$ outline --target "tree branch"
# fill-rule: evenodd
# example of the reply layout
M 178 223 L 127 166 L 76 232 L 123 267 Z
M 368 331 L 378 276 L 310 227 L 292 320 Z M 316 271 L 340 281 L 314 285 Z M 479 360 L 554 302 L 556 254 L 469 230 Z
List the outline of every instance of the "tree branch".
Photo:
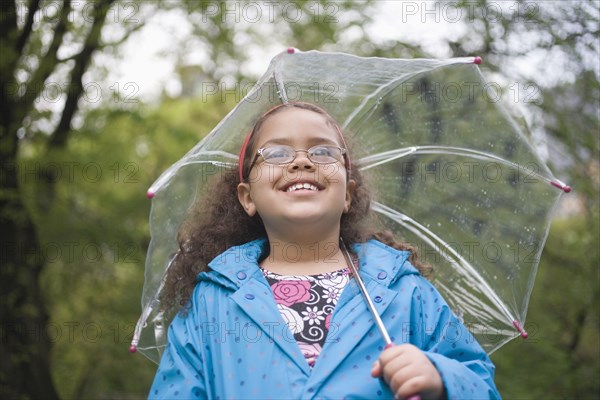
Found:
M 97 49 L 97 50 L 101 50 L 110 47 L 117 47 L 124 43 L 124 42 L 128 40 L 132 33 L 134 33 L 141 29 L 144 25 L 143 23 L 137 25 L 133 28 L 127 31 L 122 38 L 114 42 L 106 43 L 99 43 Z M 77 54 L 70 57 L 59 59 L 58 62 L 62 63 L 73 60 L 77 60 L 78 54 Z
M 0 62 L 0 98 L 2 102 L 2 107 L 0 107 L 0 152 L 3 160 L 10 155 L 11 157 L 16 151 L 16 138 L 12 136 L 13 101 L 14 97 L 10 95 L 14 90 L 14 71 L 13 67 L 18 59 L 18 55 L 14 50 L 14 46 L 11 45 L 11 41 L 17 37 L 18 31 L 16 20 L 17 16 L 15 7 L 15 3 L 12 1 L 5 5 L 2 5 L 3 9 L 0 13 L 0 47 L 2 54 L 2 62 Z
M 120 45 L 126 41 L 131 35 L 132 33 L 136 32 L 141 29 L 144 25 L 145 24 L 138 24 L 133 28 L 126 32 L 124 36 L 120 39 L 114 42 L 106 43 L 102 44 L 102 48 L 109 47 L 115 47 Z
M 0 48 L 2 52 L 2 63 L 0 63 L 1 70 L 0 77 L 4 78 L 11 69 L 13 64 L 14 52 L 13 40 L 16 40 L 18 35 L 17 14 L 14 2 L 8 2 L 8 4 L 2 4 L 2 9 L 0 13 Z
M 115 0 L 105 0 L 95 8 L 95 14 L 93 23 L 90 32 L 86 38 L 84 46 L 80 53 L 75 56 L 75 67 L 71 70 L 70 89 L 67 94 L 65 105 L 59 123 L 52 134 L 48 142 L 48 149 L 63 147 L 66 144 L 71 127 L 71 122 L 78 107 L 77 103 L 83 92 L 83 85 L 82 78 L 88 67 L 93 54 L 100 46 L 101 32 L 106 20 L 106 16 L 112 4 Z
M 22 54 L 24 47 L 28 40 L 31 34 L 34 21 L 34 17 L 39 7 L 40 0 L 31 0 L 29 5 L 28 10 L 27 20 L 21 33 L 17 40 L 15 48 L 18 54 Z
M 69 13 L 71 12 L 71 0 L 64 0 L 60 18 L 54 30 L 54 35 L 50 46 L 44 56 L 40 57 L 41 62 L 33 77 L 28 83 L 25 90 L 25 94 L 18 100 L 18 106 L 17 113 L 15 120 L 20 121 L 28 114 L 35 100 L 43 90 L 43 85 L 46 80 L 54 70 L 58 62 L 57 52 L 63 40 L 63 38 L 67 30 Z

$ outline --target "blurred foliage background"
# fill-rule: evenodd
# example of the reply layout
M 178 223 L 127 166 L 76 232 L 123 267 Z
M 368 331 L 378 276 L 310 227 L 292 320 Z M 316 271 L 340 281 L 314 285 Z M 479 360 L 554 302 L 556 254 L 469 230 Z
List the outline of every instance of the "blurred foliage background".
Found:
M 202 92 L 207 87 L 236 88 L 259 77 L 250 68 L 256 48 L 274 54 L 290 46 L 305 50 L 342 51 L 364 56 L 405 57 L 441 57 L 479 55 L 485 60 L 482 69 L 524 108 L 532 132 L 531 141 L 544 151 L 556 175 L 574 188 L 558 209 L 540 265 L 527 320 L 529 340 L 515 340 L 492 355 L 497 367 L 497 383 L 504 398 L 599 398 L 600 386 L 599 292 L 600 88 L 599 38 L 600 4 L 596 1 L 491 2 L 482 0 L 426 3 L 406 1 L 386 13 L 397 20 L 397 31 L 409 30 L 408 17 L 434 31 L 449 21 L 456 27 L 434 48 L 424 35 L 400 41 L 379 34 L 381 7 L 387 2 L 307 1 L 263 4 L 261 19 L 249 8 L 262 3 L 173 0 L 166 2 L 100 0 L 85 2 L 30 0 L 2 2 L 0 17 L 0 156 L 0 231 L 2 235 L 0 354 L 0 398 L 143 398 L 147 394 L 156 366 L 140 356 L 126 353 L 140 309 L 150 204 L 144 193 L 156 177 L 204 136 L 236 104 L 236 96 Z M 135 83 L 109 80 L 117 63 L 129 61 L 125 45 L 135 45 L 150 24 L 170 18 L 190 27 L 183 39 L 176 35 L 164 57 L 175 64 L 176 92 L 166 90 L 150 99 L 138 99 Z M 192 59 L 188 55 L 200 49 L 203 56 Z

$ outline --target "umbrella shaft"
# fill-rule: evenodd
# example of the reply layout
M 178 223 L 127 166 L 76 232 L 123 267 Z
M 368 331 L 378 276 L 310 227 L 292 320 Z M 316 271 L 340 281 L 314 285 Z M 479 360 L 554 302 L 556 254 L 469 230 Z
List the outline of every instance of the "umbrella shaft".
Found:
M 361 293 L 367 305 L 367 306 L 373 317 L 376 325 L 380 332 L 386 344 L 386 347 L 393 344 L 389 335 L 369 295 L 362 279 L 360 276 L 356 267 L 352 261 L 351 257 L 342 239 L 340 237 L 340 244 L 345 258 L 348 265 L 351 270 L 354 277 L 359 287 Z

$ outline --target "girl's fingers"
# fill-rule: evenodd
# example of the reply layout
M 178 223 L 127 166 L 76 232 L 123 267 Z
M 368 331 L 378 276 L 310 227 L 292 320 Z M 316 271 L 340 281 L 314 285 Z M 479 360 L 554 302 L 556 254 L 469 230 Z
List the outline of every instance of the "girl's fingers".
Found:
M 401 356 L 408 351 L 406 345 L 400 345 L 396 346 L 390 347 L 384 350 L 379 357 L 379 361 L 385 369 L 389 363 L 399 359 L 410 358 Z
M 384 349 L 382 353 L 380 355 L 380 360 L 384 363 L 392 359 L 397 357 L 401 354 L 406 351 L 407 347 L 412 345 L 403 344 L 401 345 L 391 346 Z
M 415 384 L 414 379 L 420 375 L 419 371 L 418 371 L 411 365 L 402 365 L 397 368 L 388 368 L 384 369 L 383 375 L 385 380 L 388 384 L 394 393 L 399 393 L 399 390 L 407 385 L 410 387 Z M 401 392 L 404 396 L 404 392 L 409 389 L 405 389 Z M 410 394 L 419 393 L 417 392 L 413 392 Z
M 387 382 L 391 382 L 393 376 L 402 371 L 406 375 L 409 371 L 414 370 L 414 360 L 410 353 L 410 348 L 402 348 L 401 345 L 383 352 L 379 360 L 382 366 L 382 374 Z
M 414 377 L 404 381 L 396 388 L 392 391 L 395 393 L 395 397 L 405 399 L 415 396 L 416 393 L 420 393 L 424 391 L 426 382 L 423 377 Z
M 373 365 L 371 369 L 371 373 L 372 377 L 377 378 L 381 377 L 382 373 L 382 369 L 381 364 L 378 359 Z

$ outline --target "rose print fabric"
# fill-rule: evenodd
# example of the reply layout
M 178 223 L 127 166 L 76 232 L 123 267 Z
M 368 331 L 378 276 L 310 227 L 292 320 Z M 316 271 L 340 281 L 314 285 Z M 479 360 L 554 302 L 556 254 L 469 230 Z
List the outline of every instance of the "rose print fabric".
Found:
M 296 340 L 310 367 L 312 368 L 326 341 L 327 334 L 330 328 L 331 315 L 344 288 L 351 277 L 349 267 L 332 272 L 318 275 L 304 275 L 296 276 L 280 275 L 266 270 L 262 270 L 271 288 L 280 313 Z

